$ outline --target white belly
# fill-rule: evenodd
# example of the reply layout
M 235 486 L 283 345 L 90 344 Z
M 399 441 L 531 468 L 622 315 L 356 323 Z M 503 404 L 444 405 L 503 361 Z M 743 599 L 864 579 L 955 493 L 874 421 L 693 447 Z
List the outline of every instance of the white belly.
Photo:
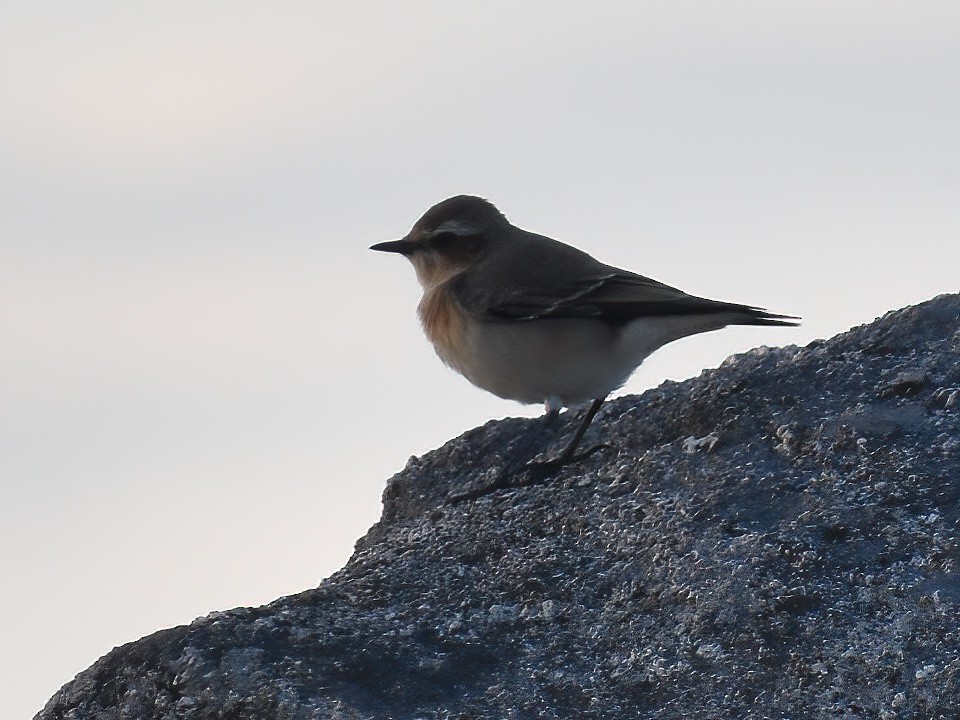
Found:
M 623 385 L 632 373 L 648 355 L 671 340 L 691 334 L 719 328 L 726 324 L 716 315 L 711 318 L 697 317 L 662 317 L 638 319 L 619 327 L 589 319 L 544 319 L 519 322 L 471 322 L 466 334 L 464 352 L 446 360 L 474 384 L 500 397 L 525 403 L 558 402 L 563 406 L 570 406 L 601 398 Z

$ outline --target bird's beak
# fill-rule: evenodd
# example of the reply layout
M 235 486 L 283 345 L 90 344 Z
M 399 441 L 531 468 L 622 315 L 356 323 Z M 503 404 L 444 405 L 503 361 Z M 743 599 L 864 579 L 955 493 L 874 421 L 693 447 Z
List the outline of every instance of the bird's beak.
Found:
M 372 250 L 397 253 L 404 255 L 408 255 L 415 250 L 417 244 L 406 237 L 398 240 L 383 242 L 373 245 L 369 248 Z

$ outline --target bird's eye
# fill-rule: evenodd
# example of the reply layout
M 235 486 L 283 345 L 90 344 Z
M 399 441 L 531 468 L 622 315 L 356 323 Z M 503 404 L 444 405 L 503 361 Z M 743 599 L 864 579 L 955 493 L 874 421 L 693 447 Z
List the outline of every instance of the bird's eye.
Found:
M 425 245 L 439 253 L 451 257 L 470 257 L 479 252 L 484 243 L 483 235 L 478 232 L 473 232 L 466 228 L 456 227 L 448 229 L 442 226 L 426 238 Z
M 460 236 L 453 232 L 449 231 L 442 231 L 430 236 L 429 243 L 437 247 L 441 247 L 446 246 L 457 240 Z

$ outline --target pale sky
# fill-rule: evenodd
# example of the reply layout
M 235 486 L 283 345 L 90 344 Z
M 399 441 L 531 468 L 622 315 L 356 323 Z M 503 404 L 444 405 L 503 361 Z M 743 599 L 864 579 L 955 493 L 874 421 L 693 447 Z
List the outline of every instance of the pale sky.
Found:
M 801 329 L 736 328 L 679 342 L 650 359 L 623 390 L 637 393 L 668 378 L 682 379 L 758 345 L 803 344 L 960 286 L 960 3 L 948 1 L 658 2 L 315 2 L 149 3 L 92 0 L 84 3 L 8 3 L 0 7 L 0 565 L 4 588 L 0 596 L 0 718 L 30 717 L 65 682 L 115 646 L 221 608 L 258 604 L 312 587 L 346 562 L 354 543 L 378 517 L 384 482 L 408 460 L 493 417 L 541 412 L 488 396 L 442 366 L 419 331 L 415 314 L 419 288 L 405 260 L 367 251 L 371 243 L 402 236 L 425 209 L 447 196 L 467 192 L 492 199 L 514 223 L 577 245 L 602 259 L 702 295 L 804 316 Z

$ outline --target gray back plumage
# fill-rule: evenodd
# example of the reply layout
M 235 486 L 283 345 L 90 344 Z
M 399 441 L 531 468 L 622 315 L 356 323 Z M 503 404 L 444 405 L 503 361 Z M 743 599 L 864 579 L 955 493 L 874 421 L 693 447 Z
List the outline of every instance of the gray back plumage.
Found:
M 642 317 L 672 315 L 737 314 L 737 324 L 796 325 L 789 316 L 776 315 L 755 307 L 700 298 L 647 277 L 602 263 L 583 251 L 548 237 L 514 227 L 490 202 L 473 196 L 456 196 L 432 207 L 417 224 L 435 228 L 452 220 L 482 236 L 484 250 L 475 263 L 455 280 L 452 289 L 459 304 L 474 317 L 487 320 L 518 321 L 553 318 L 592 318 L 617 325 Z

